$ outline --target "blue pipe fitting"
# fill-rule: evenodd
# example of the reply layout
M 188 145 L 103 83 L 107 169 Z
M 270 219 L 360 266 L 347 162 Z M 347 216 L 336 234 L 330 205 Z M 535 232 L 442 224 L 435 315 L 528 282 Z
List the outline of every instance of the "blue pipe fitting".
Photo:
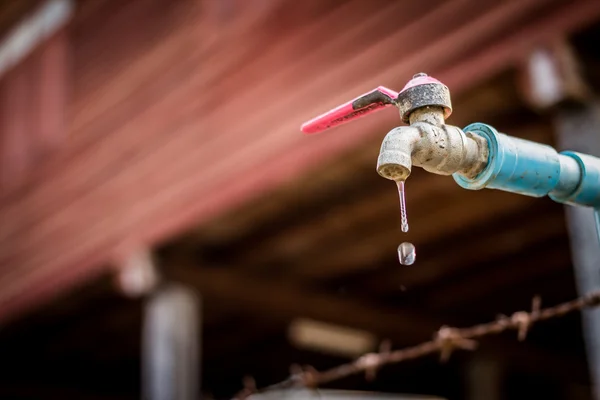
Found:
M 473 180 L 457 174 L 452 175 L 456 182 L 465 189 L 476 189 L 488 188 L 504 190 L 530 196 L 539 197 L 547 195 L 559 182 L 560 166 L 558 153 L 552 147 L 512 137 L 498 132 L 491 126 L 479 123 L 475 123 L 465 127 L 464 131 L 480 135 L 487 140 L 489 153 L 487 166 Z
M 571 175 L 570 179 L 577 183 L 572 191 L 568 194 L 562 193 L 555 191 L 549 194 L 552 199 L 559 202 L 572 205 L 588 206 L 596 208 L 600 206 L 600 159 L 589 155 L 568 151 L 564 151 L 561 155 L 575 161 L 577 166 L 577 173 L 573 172 L 573 168 L 564 168 L 564 176 Z
M 493 127 L 480 123 L 475 123 L 465 127 L 464 131 L 479 135 L 485 138 L 488 144 L 489 153 L 487 166 L 477 176 L 471 179 L 457 173 L 453 174 L 455 181 L 463 188 L 474 190 L 486 188 L 497 189 L 529 196 L 540 197 L 547 195 L 555 201 L 568 204 L 600 207 L 600 159 L 591 156 L 573 152 L 559 153 L 550 146 L 513 137 L 497 132 Z

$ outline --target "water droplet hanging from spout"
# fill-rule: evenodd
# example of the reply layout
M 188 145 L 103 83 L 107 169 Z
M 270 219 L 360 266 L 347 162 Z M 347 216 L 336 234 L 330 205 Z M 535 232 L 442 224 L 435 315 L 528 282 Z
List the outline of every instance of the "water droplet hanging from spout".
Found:
M 402 232 L 408 232 L 409 228 L 407 217 L 405 198 L 404 180 L 398 180 L 396 182 L 398 189 L 399 196 L 400 202 L 401 224 L 401 228 Z

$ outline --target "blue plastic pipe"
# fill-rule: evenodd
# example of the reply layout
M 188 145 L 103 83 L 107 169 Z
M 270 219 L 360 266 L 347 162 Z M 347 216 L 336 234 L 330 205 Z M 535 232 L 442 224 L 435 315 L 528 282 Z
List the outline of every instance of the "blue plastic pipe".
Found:
M 482 136 L 487 140 L 489 151 L 488 163 L 484 170 L 475 177 L 470 179 L 458 174 L 453 175 L 456 182 L 463 188 L 474 190 L 486 188 L 496 189 L 536 197 L 548 196 L 559 203 L 600 208 L 600 158 L 580 153 L 567 151 L 560 153 L 550 146 L 513 137 L 497 132 L 493 127 L 480 123 L 475 123 L 465 127 L 464 131 Z

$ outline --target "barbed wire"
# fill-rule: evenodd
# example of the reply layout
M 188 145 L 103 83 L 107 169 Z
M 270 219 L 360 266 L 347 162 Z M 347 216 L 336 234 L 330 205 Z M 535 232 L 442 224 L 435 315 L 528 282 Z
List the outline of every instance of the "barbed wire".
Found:
M 385 341 L 381 344 L 379 352 L 366 354 L 351 362 L 323 371 L 318 371 L 310 366 L 301 367 L 296 365 L 291 368 L 291 375 L 285 380 L 257 391 L 254 379 L 247 377 L 244 381 L 244 389 L 235 396 L 233 400 L 243 400 L 253 394 L 296 387 L 314 388 L 359 373 L 365 373 L 366 379 L 371 380 L 375 378 L 378 370 L 385 365 L 411 360 L 432 354 L 439 353 L 441 362 L 447 361 L 455 350 L 476 350 L 478 343 L 475 339 L 504 332 L 508 330 L 517 330 L 519 342 L 525 340 L 527 333 L 534 323 L 560 317 L 573 312 L 600 305 L 600 291 L 596 291 L 567 302 L 551 307 L 540 309 L 541 301 L 538 296 L 534 297 L 531 311 L 520 311 L 513 313 L 510 317 L 502 315 L 493 321 L 464 328 L 458 328 L 443 326 L 435 333 L 432 340 L 413 346 L 391 351 L 391 342 Z

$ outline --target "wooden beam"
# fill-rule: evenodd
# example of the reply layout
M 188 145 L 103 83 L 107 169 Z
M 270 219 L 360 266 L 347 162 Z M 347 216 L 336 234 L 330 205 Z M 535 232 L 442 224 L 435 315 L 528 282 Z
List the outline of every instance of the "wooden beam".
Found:
M 519 251 L 515 253 L 509 253 L 486 265 L 485 264 L 465 276 L 447 280 L 422 295 L 423 303 L 425 307 L 437 310 L 448 310 L 455 309 L 465 306 L 490 293 L 510 293 L 511 287 L 515 286 L 524 281 L 530 282 L 536 278 L 555 273 L 560 270 L 569 270 L 571 267 L 569 247 L 567 238 L 561 235 L 538 243 L 524 251 Z M 532 285 L 531 290 L 532 298 L 536 293 L 536 287 Z

